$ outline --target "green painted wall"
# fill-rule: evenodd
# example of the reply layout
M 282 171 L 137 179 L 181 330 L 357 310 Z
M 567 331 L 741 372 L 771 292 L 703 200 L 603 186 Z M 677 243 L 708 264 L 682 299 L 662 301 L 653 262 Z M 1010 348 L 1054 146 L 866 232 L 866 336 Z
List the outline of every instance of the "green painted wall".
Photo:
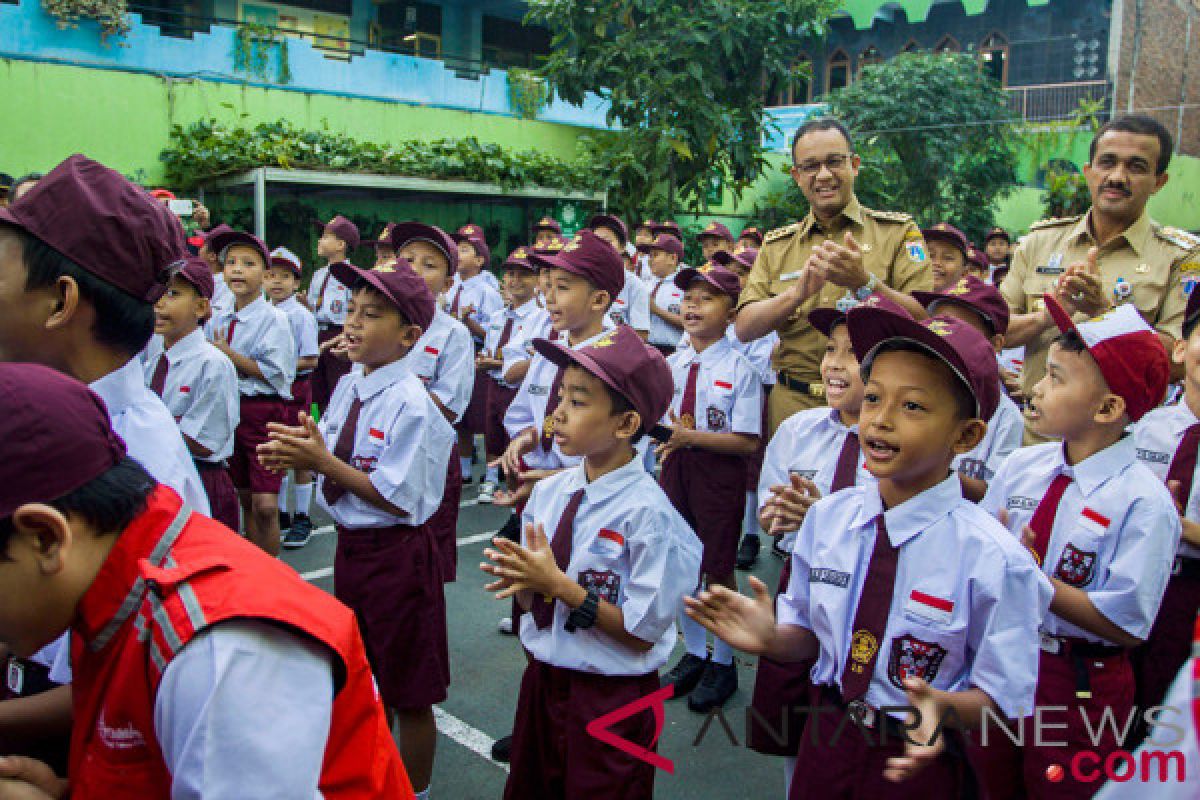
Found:
M 167 80 L 156 76 L 4 59 L 0 59 L 0 90 L 7 124 L 0 126 L 0 169 L 14 175 L 33 170 L 44 170 L 78 150 L 146 183 L 160 183 L 163 175 L 158 156 L 167 143 L 170 127 L 209 117 L 251 125 L 286 118 L 300 127 L 314 129 L 326 126 L 364 141 L 392 142 L 401 140 L 472 136 L 516 149 L 536 148 L 548 154 L 569 158 L 575 154 L 577 138 L 586 130 L 570 126 L 477 113 L 195 80 Z

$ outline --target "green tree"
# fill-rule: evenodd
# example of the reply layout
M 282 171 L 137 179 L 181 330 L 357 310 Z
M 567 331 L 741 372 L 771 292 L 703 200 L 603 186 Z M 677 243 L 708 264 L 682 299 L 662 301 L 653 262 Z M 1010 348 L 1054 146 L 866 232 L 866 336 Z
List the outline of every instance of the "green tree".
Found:
M 971 54 L 919 54 L 901 54 L 887 63 L 865 67 L 854 84 L 834 93 L 829 102 L 830 113 L 843 120 L 855 134 L 864 165 L 857 184 L 859 198 L 869 206 L 908 211 L 924 226 L 948 220 L 972 236 L 981 237 L 993 224 L 996 202 L 1013 188 L 1017 180 L 1015 143 L 1018 133 L 1011 120 L 1005 90 L 981 72 L 977 57 Z
M 736 194 L 755 180 L 764 168 L 762 140 L 765 82 L 788 76 L 805 41 L 819 32 L 838 0 L 531 0 L 526 21 L 546 27 L 553 33 L 552 54 L 539 71 L 563 99 L 578 106 L 593 91 L 609 102 L 608 123 L 619 129 L 613 136 L 595 136 L 589 153 L 611 186 L 613 206 L 631 216 L 674 213 L 680 205 L 702 208 L 715 176 Z

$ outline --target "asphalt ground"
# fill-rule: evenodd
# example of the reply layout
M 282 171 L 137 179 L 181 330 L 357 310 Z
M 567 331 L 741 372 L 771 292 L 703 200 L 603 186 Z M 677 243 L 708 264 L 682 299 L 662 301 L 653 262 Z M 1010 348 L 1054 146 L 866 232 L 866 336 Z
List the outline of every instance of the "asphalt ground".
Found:
M 478 569 L 484 547 L 510 514 L 508 509 L 477 503 L 478 467 L 475 483 L 465 487 L 458 525 L 458 580 L 446 585 L 446 594 L 452 679 L 448 699 L 436 709 L 439 732 L 431 795 L 437 800 L 491 800 L 501 798 L 508 767 L 489 758 L 493 741 L 511 732 L 519 684 L 525 661 L 517 638 L 499 633 L 496 622 L 510 611 L 508 601 L 497 601 L 483 588 L 489 578 Z M 754 683 L 755 657 L 738 655 L 739 689 L 722 710 L 736 743 L 718 718 L 690 712 L 683 698 L 667 702 L 665 727 L 657 751 L 674 763 L 674 774 L 658 771 L 654 790 L 656 798 L 781 798 L 784 794 L 784 760 L 761 755 L 744 747 L 745 707 L 749 704 Z M 332 593 L 335 538 L 331 522 L 314 504 L 313 521 L 319 532 L 303 549 L 283 552 L 283 559 L 314 584 Z M 745 591 L 745 576 L 752 573 L 774 588 L 783 562 L 771 555 L 764 536 L 764 549 L 753 571 L 737 573 Z M 667 667 L 683 653 L 681 640 Z

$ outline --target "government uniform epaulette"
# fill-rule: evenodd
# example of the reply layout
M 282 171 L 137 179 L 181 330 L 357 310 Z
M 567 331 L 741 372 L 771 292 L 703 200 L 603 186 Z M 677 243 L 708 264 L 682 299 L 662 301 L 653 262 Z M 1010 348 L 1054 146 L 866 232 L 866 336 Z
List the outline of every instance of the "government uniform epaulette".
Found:
M 864 207 L 862 212 L 873 218 L 884 222 L 897 223 L 904 223 L 911 222 L 913 218 L 910 214 L 904 212 L 882 211 L 870 209 Z
M 1168 226 L 1154 228 L 1154 232 L 1157 237 L 1185 250 L 1193 250 L 1200 246 L 1200 237 L 1177 228 Z
M 800 228 L 802 222 L 796 222 L 789 225 L 779 228 L 774 229 L 765 234 L 764 239 L 764 244 L 783 238 L 792 234 Z
M 1055 227 L 1059 227 L 1078 222 L 1082 215 L 1072 217 L 1048 218 L 1035 222 L 1030 225 L 1030 231 L 1040 230 Z

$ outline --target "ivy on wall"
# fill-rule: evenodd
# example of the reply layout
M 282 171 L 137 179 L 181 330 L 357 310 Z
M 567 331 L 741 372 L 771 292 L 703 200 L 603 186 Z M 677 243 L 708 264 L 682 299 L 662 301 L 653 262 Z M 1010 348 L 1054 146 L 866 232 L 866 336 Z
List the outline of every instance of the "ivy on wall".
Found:
M 545 79 L 532 71 L 515 67 L 507 69 L 507 79 L 510 104 L 518 117 L 526 119 L 535 119 L 539 111 L 546 106 L 550 98 L 550 92 Z
M 265 82 L 273 81 L 269 71 L 272 52 L 278 54 L 278 64 L 274 82 L 281 84 L 289 84 L 292 77 L 287 39 L 281 32 L 268 26 L 255 23 L 244 23 L 238 28 L 234 41 L 233 57 L 235 70 L 247 73 Z
M 473 137 L 427 141 L 408 140 L 390 144 L 360 142 L 344 134 L 300 129 L 286 120 L 261 124 L 249 129 L 208 119 L 185 126 L 173 125 L 168 147 L 160 154 L 170 185 L 186 191 L 217 177 L 260 167 L 270 167 L 383 174 L 436 179 L 455 179 L 497 184 L 507 188 L 534 186 L 574 190 L 599 190 L 604 181 L 585 160 L 567 161 L 533 151 L 516 152 L 495 144 L 482 142 Z
M 59 28 L 77 28 L 80 20 L 96 20 L 100 25 L 102 38 L 113 36 L 122 36 L 130 30 L 126 0 L 42 0 L 42 7 L 47 13 L 56 18 Z

